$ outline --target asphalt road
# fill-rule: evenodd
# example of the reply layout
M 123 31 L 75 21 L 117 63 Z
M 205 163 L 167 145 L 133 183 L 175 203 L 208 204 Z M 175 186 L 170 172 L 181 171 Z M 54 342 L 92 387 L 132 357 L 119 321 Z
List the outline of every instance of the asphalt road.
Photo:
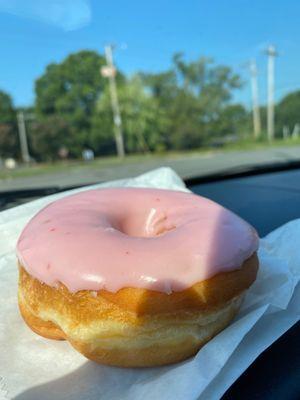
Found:
M 296 161 L 300 161 L 300 146 L 292 147 L 273 147 L 269 149 L 245 151 L 239 151 L 213 152 L 205 154 L 192 154 L 188 156 L 174 156 L 158 158 L 153 158 L 145 157 L 144 161 L 133 161 L 107 166 L 73 166 L 62 168 L 61 171 L 11 179 L 0 180 L 0 192 L 18 189 L 41 188 L 55 186 L 68 187 L 83 184 L 89 184 L 138 175 L 142 173 L 161 166 L 168 166 L 172 168 L 183 178 L 189 178 L 231 169 L 237 167 L 250 166 L 277 162 Z

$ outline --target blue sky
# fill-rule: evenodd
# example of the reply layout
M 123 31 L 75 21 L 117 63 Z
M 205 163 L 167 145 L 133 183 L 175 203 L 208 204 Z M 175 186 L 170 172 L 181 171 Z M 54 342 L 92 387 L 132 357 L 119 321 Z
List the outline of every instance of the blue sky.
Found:
M 201 55 L 212 56 L 217 62 L 232 66 L 243 78 L 245 82 L 244 88 L 236 94 L 234 100 L 243 102 L 248 107 L 251 103 L 251 97 L 248 72 L 243 65 L 251 58 L 256 58 L 259 70 L 260 103 L 266 102 L 266 57 L 262 50 L 270 43 L 274 43 L 277 47 L 279 55 L 276 60 L 276 98 L 278 99 L 289 91 L 300 88 L 300 0 L 200 0 L 196 1 L 188 0 L 115 1 L 92 0 L 0 0 L 0 89 L 10 92 L 16 105 L 28 105 L 34 101 L 34 81 L 44 70 L 48 63 L 62 61 L 69 53 L 84 49 L 94 49 L 101 52 L 106 42 L 113 42 L 119 45 L 115 55 L 117 66 L 126 73 L 132 73 L 139 70 L 152 71 L 159 71 L 169 67 L 172 54 L 177 51 L 183 51 L 189 60 Z

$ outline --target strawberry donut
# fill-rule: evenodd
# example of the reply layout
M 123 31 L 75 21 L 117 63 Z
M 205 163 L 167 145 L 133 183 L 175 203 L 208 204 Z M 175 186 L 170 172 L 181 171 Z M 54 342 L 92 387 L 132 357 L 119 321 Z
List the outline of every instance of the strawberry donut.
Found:
M 258 246 L 258 237 L 254 229 L 246 222 L 228 210 L 208 199 L 189 193 L 158 189 L 124 188 L 109 188 L 84 191 L 55 201 L 36 214 L 25 227 L 17 243 L 17 253 L 19 265 L 19 284 L 18 297 L 21 314 L 31 329 L 42 336 L 54 339 L 66 339 L 76 349 L 88 358 L 100 363 L 128 367 L 164 365 L 182 360 L 194 354 L 209 340 L 228 325 L 238 311 L 245 292 L 256 278 L 259 263 L 256 253 Z

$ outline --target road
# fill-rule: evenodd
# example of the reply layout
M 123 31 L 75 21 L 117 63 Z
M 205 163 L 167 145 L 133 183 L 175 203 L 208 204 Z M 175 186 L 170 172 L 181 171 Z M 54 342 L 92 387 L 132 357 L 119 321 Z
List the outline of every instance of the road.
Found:
M 111 165 L 102 165 L 72 166 L 63 168 L 59 171 L 31 176 L 0 180 L 0 191 L 58 186 L 65 187 L 83 184 L 89 184 L 138 175 L 142 173 L 161 166 L 168 166 L 172 168 L 183 178 L 188 178 L 213 173 L 241 166 L 259 165 L 267 163 L 284 162 L 291 160 L 300 162 L 300 146 L 292 147 L 275 147 L 268 149 L 259 150 L 215 152 L 194 154 L 181 156 L 180 155 L 163 157 L 146 157 L 142 162 L 141 160 L 122 163 L 115 163 Z

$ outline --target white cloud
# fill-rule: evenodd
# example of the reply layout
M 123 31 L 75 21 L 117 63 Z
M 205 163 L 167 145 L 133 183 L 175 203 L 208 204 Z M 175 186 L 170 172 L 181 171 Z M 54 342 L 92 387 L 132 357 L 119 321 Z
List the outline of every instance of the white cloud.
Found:
M 24 18 L 28 18 L 56 26 L 66 31 L 76 30 L 88 24 L 91 19 L 91 10 L 89 0 L 0 0 L 0 12 L 5 12 Z

